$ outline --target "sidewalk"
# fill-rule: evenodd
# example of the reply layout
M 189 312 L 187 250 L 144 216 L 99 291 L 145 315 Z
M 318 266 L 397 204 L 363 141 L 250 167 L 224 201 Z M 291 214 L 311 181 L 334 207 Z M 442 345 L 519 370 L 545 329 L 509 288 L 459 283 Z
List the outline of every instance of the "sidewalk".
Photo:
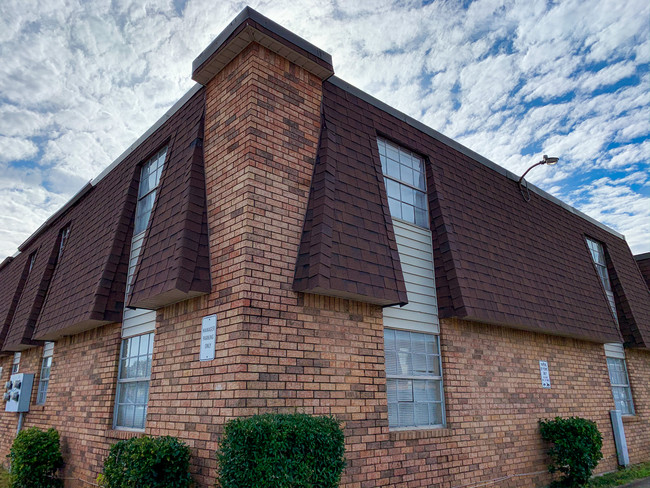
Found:
M 625 485 L 622 485 L 618 488 L 650 488 L 650 478 L 646 478 L 638 480 Z

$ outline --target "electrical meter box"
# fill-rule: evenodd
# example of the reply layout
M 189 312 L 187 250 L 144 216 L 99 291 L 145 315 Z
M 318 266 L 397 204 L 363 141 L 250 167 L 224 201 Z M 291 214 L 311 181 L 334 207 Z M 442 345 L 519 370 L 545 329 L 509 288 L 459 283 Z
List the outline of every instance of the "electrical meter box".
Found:
M 5 403 L 5 411 L 10 412 L 28 412 L 34 379 L 34 374 L 21 373 L 11 374 L 10 381 L 5 384 L 5 392 L 3 396 L 3 399 Z

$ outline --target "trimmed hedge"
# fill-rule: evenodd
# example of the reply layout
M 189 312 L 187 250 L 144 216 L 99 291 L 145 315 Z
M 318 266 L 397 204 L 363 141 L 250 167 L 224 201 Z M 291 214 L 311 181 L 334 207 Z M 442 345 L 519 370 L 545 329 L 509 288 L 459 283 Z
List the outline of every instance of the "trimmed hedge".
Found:
M 226 425 L 217 455 L 220 488 L 334 488 L 338 486 L 345 465 L 344 450 L 344 436 L 338 421 L 332 417 L 315 417 L 297 414 L 271 414 L 257 415 L 249 418 L 231 420 Z
M 190 450 L 188 446 L 177 438 L 169 436 L 155 437 L 144 436 L 121 441 L 111 446 L 110 452 L 104 463 L 104 469 L 101 481 L 103 485 L 109 488 L 186 488 L 192 486 L 192 481 L 189 471 Z
M 559 472 L 564 475 L 559 481 L 555 481 L 551 486 L 577 488 L 586 486 L 594 469 L 602 457 L 602 437 L 595 422 L 582 418 L 577 417 L 563 418 L 557 417 L 552 420 L 539 420 L 541 434 L 544 439 L 553 443 L 552 447 L 547 451 L 552 461 L 548 468 L 551 473 Z
M 52 488 L 62 486 L 62 481 L 57 478 L 56 472 L 63 464 L 60 448 L 60 442 L 59 433 L 52 427 L 46 432 L 34 427 L 20 431 L 14 440 L 10 452 L 12 488 Z

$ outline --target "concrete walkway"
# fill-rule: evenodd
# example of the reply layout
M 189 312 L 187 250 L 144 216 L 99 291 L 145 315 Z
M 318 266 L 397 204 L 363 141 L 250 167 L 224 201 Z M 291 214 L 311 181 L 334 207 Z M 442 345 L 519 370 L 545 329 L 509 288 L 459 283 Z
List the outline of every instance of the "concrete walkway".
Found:
M 650 488 L 650 478 L 645 478 L 643 479 L 637 480 L 628 484 L 620 486 L 619 488 Z

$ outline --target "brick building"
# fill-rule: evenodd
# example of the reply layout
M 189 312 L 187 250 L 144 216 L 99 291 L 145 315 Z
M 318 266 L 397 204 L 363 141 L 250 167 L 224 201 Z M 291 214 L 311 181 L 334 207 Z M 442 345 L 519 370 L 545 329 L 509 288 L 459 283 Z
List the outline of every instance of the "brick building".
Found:
M 201 488 L 215 485 L 215 453 L 223 423 L 232 418 L 272 410 L 334 415 L 345 422 L 348 464 L 342 487 L 467 487 L 501 478 L 498 486 L 536 487 L 549 482 L 537 419 L 576 415 L 596 420 L 605 440 L 599 472 L 616 469 L 617 457 L 609 410 L 621 410 L 631 463 L 650 460 L 650 292 L 624 237 L 531 185 L 529 202 L 522 199 L 514 174 L 333 76 L 331 56 L 248 8 L 194 61 L 192 77 L 198 84 L 119 158 L 22 244 L 17 254 L 0 264 L 0 365 L 3 385 L 13 372 L 36 374 L 26 426 L 55 427 L 62 433 L 66 486 L 82 487 L 95 480 L 113 441 L 143 434 L 179 436 L 192 447 L 194 479 Z M 0 457 L 7 453 L 17 428 L 19 413 L 0 412 Z M 202 327 L 216 324 L 215 342 L 202 341 Z M 546 366 L 550 385 L 539 376 Z

